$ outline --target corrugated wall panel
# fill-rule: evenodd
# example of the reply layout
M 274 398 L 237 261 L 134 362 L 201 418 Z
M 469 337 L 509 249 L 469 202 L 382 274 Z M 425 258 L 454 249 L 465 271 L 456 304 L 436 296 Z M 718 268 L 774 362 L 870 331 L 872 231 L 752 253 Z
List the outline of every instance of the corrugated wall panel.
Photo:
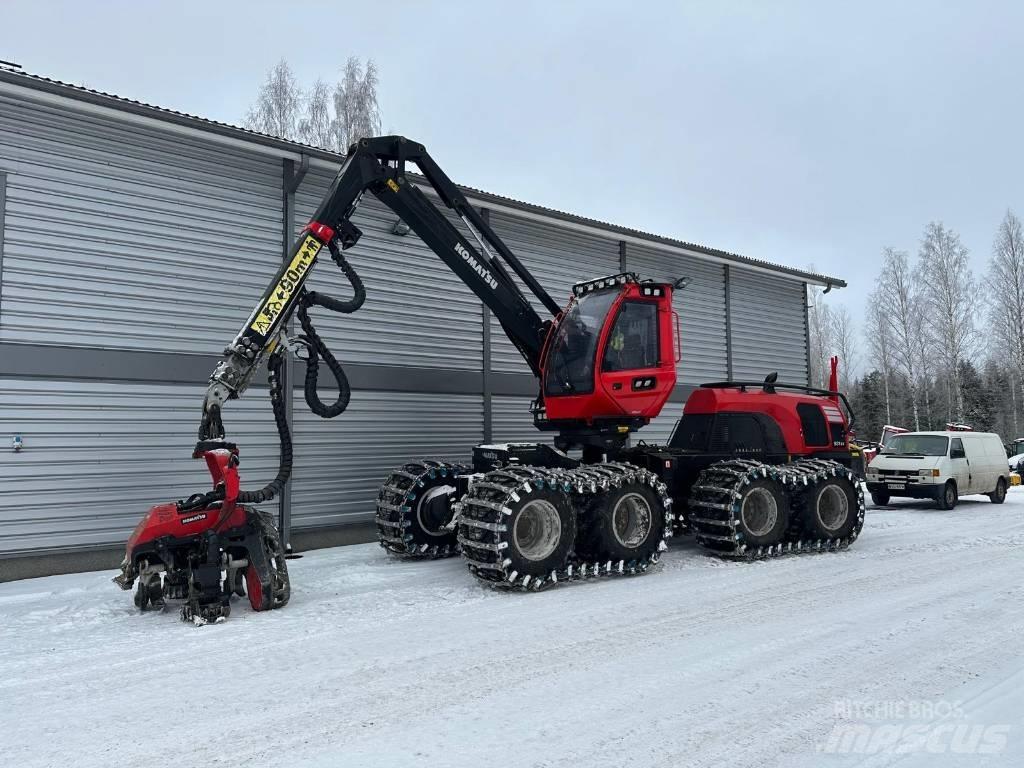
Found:
M 668 443 L 675 426 L 682 414 L 682 403 L 669 402 L 664 407 L 661 414 L 637 432 L 632 439 L 634 445 L 639 439 L 651 444 L 663 445 Z
M 691 278 L 685 289 L 674 292 L 673 305 L 680 318 L 681 344 L 681 359 L 677 365 L 679 383 L 695 384 L 725 379 L 727 375 L 727 361 L 725 307 L 725 279 L 722 265 L 675 253 L 629 245 L 627 249 L 627 269 L 638 274 L 640 278 L 671 281 L 683 277 Z
M 273 158 L 110 119 L 4 96 L 0 96 L 0 166 L 8 172 L 1 341 L 197 353 L 219 353 L 240 327 L 281 261 L 281 163 Z
M 491 225 L 512 251 L 526 266 L 559 305 L 565 305 L 570 298 L 572 284 L 582 280 L 617 273 L 619 262 L 618 245 L 616 241 L 582 234 L 563 227 L 515 217 L 496 212 L 491 214 Z M 492 318 L 492 366 L 495 371 L 530 373 L 520 353 L 511 344 L 498 323 Z M 548 311 L 535 301 L 534 306 L 543 317 L 548 317 Z
M 432 458 L 467 461 L 471 458 L 473 446 L 481 442 L 483 435 L 483 396 L 355 391 L 348 410 L 336 420 L 322 420 L 297 403 L 295 414 L 296 469 L 293 478 L 292 521 L 295 528 L 335 525 L 371 519 L 378 487 L 392 469 L 411 459 Z
M 151 506 L 209 490 L 210 480 L 204 463 L 190 458 L 204 387 L 0 379 L 0 435 L 22 434 L 25 448 L 19 453 L 0 451 L 0 553 L 67 547 L 123 544 L 139 519 Z M 273 477 L 277 468 L 278 445 L 266 389 L 251 388 L 243 400 L 230 403 L 223 413 L 229 437 L 240 444 L 243 488 L 258 489 Z
M 733 373 L 736 380 L 759 380 L 776 370 L 782 382 L 802 384 L 807 383 L 806 332 L 804 306 L 806 301 L 805 290 L 801 283 L 739 268 L 730 268 L 730 287 L 731 325 L 733 341 Z
M 368 297 L 362 309 L 351 315 L 341 315 L 317 308 L 312 314 L 318 329 L 340 361 L 478 370 L 482 368 L 482 313 L 480 301 L 413 232 L 401 237 L 391 231 L 398 217 L 368 193 L 362 200 L 353 221 L 364 232 L 359 244 L 345 253 L 365 283 Z M 309 172 L 296 195 L 296 225 L 299 229 L 308 221 L 333 178 L 324 172 Z M 319 261 L 308 287 L 334 295 L 351 295 L 343 276 L 326 253 Z
M 510 442 L 552 442 L 552 434 L 539 431 L 533 426 L 533 417 L 529 410 L 533 398 L 526 396 L 515 396 L 495 395 L 492 399 L 492 425 L 493 443 Z

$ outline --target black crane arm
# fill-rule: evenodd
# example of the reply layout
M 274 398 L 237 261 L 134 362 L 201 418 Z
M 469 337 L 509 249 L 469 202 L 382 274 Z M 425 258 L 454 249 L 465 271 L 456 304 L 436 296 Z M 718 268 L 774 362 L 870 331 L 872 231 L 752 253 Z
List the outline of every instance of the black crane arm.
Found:
M 359 140 L 352 148 L 308 226 L 292 248 L 289 258 L 278 272 L 212 374 L 204 405 L 204 418 L 228 399 L 238 397 L 248 386 L 261 361 L 278 347 L 285 324 L 308 294 L 303 287 L 321 251 L 328 248 L 338 265 L 352 277 L 341 251 L 354 245 L 362 234 L 351 220 L 363 194 L 368 190 L 394 211 L 490 309 L 535 374 L 540 375 L 540 358 L 549 321 L 541 317 L 513 279 L 507 265 L 554 317 L 561 309 L 420 144 L 397 135 Z M 470 242 L 406 174 L 406 162 L 413 162 L 444 205 L 452 209 L 465 223 L 477 242 Z M 217 437 L 216 430 L 200 428 L 200 440 Z M 329 296 L 315 301 L 331 308 Z

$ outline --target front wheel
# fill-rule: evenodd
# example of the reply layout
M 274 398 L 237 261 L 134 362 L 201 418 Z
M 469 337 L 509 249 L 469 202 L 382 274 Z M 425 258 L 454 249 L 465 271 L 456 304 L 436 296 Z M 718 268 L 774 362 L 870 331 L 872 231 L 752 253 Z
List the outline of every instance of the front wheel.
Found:
M 988 494 L 991 501 L 996 504 L 1001 504 L 1005 501 L 1007 492 L 1007 487 L 1005 479 L 1001 477 L 997 482 L 996 490 L 990 494 Z
M 958 494 L 956 486 L 954 482 L 950 479 L 943 487 L 937 500 L 938 508 L 942 510 L 950 510 L 954 508 L 958 501 Z
M 512 502 L 507 524 L 509 535 L 507 539 L 509 545 L 504 553 L 511 562 L 509 568 L 521 574 L 536 577 L 545 577 L 553 571 L 564 567 L 575 538 L 575 522 L 573 513 L 564 494 L 546 489 L 534 489 L 533 493 L 525 494 L 519 502 Z
M 577 549 L 583 557 L 600 561 L 623 561 L 627 564 L 646 562 L 657 553 L 665 534 L 666 510 L 664 502 L 650 486 L 635 480 L 624 483 L 620 486 L 598 496 L 587 512 Z
M 872 491 L 870 494 L 872 502 L 875 506 L 887 506 L 890 502 L 890 494 L 884 491 Z

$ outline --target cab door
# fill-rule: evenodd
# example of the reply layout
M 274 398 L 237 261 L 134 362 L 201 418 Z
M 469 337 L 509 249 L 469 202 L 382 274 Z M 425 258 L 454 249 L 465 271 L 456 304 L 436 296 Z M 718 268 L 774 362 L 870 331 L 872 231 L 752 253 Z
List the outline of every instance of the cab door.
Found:
M 668 320 L 671 314 L 666 301 L 626 298 L 620 305 L 605 341 L 601 358 L 600 375 L 601 385 L 609 397 L 629 416 L 643 416 L 649 418 L 654 417 L 676 384 L 675 360 L 672 354 L 672 330 Z
M 959 438 L 951 438 L 950 443 L 949 456 L 952 475 L 957 485 L 958 495 L 962 496 L 973 492 L 970 463 L 965 450 L 963 441 Z

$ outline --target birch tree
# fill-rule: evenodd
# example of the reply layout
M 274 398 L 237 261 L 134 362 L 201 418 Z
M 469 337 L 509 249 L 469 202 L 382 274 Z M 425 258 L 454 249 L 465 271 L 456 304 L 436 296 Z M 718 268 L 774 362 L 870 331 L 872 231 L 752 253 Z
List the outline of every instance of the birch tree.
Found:
M 333 97 L 335 117 L 332 123 L 332 142 L 334 150 L 345 153 L 350 145 L 359 139 L 379 134 L 381 126 L 380 113 L 377 98 L 378 74 L 375 63 L 371 60 L 367 61 L 365 68 L 357 57 L 350 57 L 347 62 L 340 82 L 336 85 Z
M 839 356 L 840 361 L 838 382 L 840 390 L 844 392 L 848 391 L 858 366 L 855 336 L 855 330 L 852 317 L 845 305 L 839 305 L 832 313 L 832 352 Z
M 256 102 L 249 111 L 245 121 L 246 128 L 277 137 L 293 140 L 298 138 L 298 128 L 300 116 L 303 106 L 303 92 L 286 60 L 282 59 L 269 73 L 259 91 Z
M 927 329 L 934 333 L 950 392 L 950 407 L 956 411 L 952 415 L 958 422 L 963 420 L 964 403 L 961 388 L 961 364 L 968 359 L 974 339 L 973 305 L 976 300 L 974 284 L 968 262 L 968 250 L 963 246 L 957 233 L 944 227 L 941 222 L 932 222 L 927 227 L 920 247 L 919 262 L 924 301 L 923 308 L 928 317 Z
M 892 332 L 887 317 L 887 311 L 880 290 L 877 286 L 869 298 L 869 305 L 866 328 L 873 360 L 882 377 L 883 397 L 885 412 L 885 424 L 892 424 L 891 385 L 891 380 L 893 369 L 893 351 Z
M 910 396 L 914 430 L 920 430 L 919 398 L 921 385 L 920 374 L 920 299 L 916 290 L 907 252 L 886 248 L 883 253 L 883 265 L 876 281 L 876 295 L 884 313 L 883 320 L 888 327 L 892 344 L 892 357 L 895 369 L 905 377 Z
M 298 136 L 301 141 L 312 146 L 328 149 L 333 148 L 332 137 L 332 127 L 333 115 L 331 87 L 321 79 L 317 79 L 305 99 L 305 107 L 298 123 Z
M 1008 353 L 1018 379 L 1024 379 L 1024 230 L 1019 219 L 1008 209 L 998 228 L 994 242 L 992 257 L 990 262 L 988 283 L 992 291 L 993 304 L 990 309 L 990 318 L 993 334 Z

